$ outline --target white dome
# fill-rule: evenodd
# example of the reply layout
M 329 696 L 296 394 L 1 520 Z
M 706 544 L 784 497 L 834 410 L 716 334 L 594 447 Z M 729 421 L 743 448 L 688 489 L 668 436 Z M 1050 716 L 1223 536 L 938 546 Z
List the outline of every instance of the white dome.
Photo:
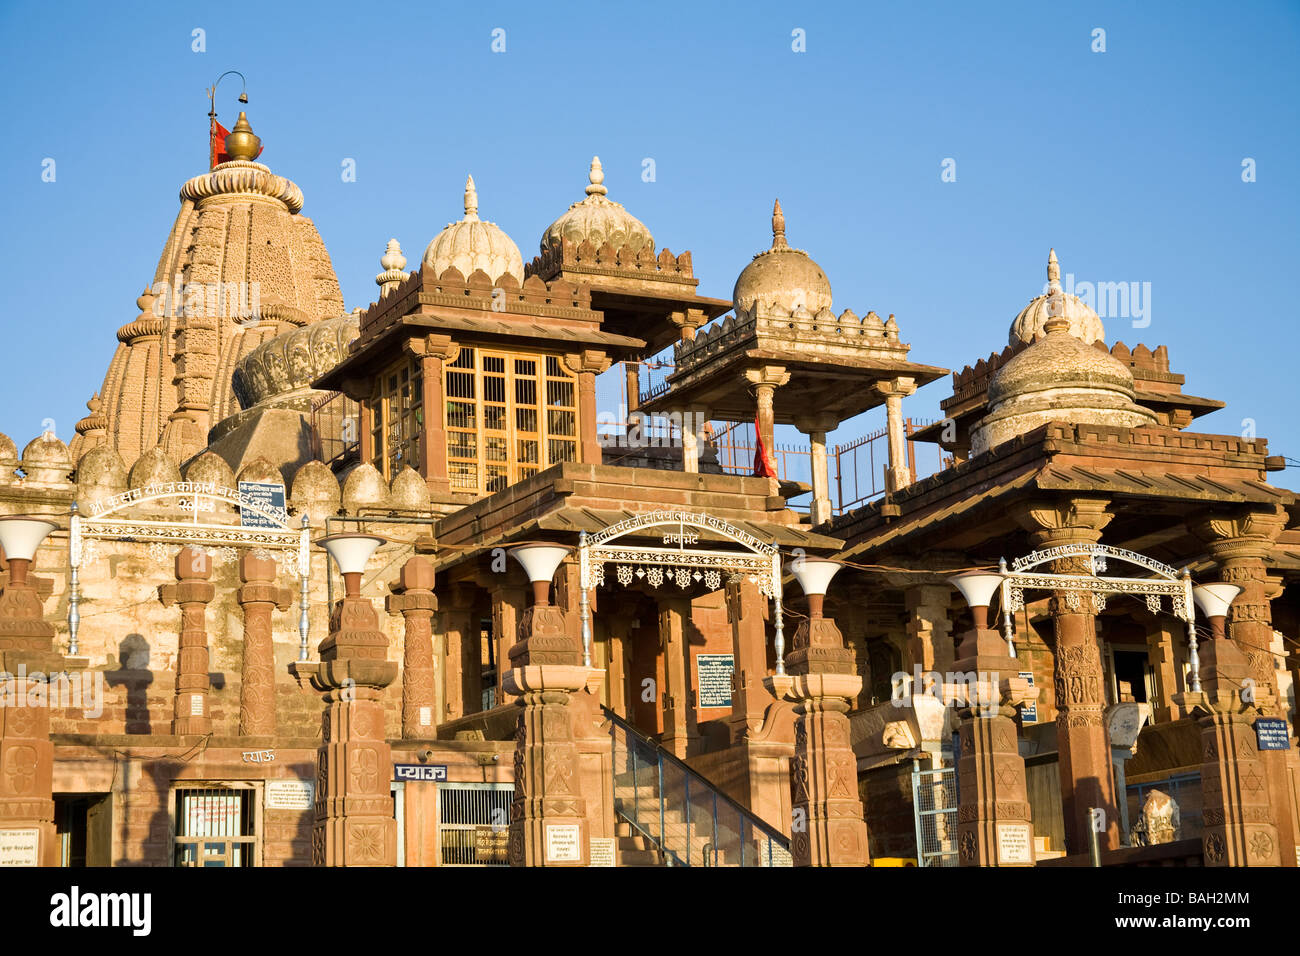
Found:
M 465 193 L 465 215 L 463 219 L 449 225 L 430 242 L 424 253 L 423 264 L 431 269 L 435 277 L 453 266 L 466 278 L 480 269 L 494 282 L 507 272 L 522 283 L 524 273 L 522 256 L 516 244 L 496 224 L 479 219 L 476 189 L 472 177 L 467 178 Z

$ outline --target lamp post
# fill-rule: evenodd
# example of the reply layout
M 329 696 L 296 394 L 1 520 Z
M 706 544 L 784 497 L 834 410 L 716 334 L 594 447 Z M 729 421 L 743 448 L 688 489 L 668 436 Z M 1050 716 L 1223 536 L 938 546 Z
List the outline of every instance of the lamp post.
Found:
M 529 543 L 510 549 L 508 553 L 522 565 L 532 586 L 534 606 L 545 607 L 550 605 L 550 589 L 553 576 L 570 549 L 566 546 L 543 543 Z
M 1195 604 L 1209 620 L 1212 640 L 1226 640 L 1225 618 L 1232 603 L 1243 589 L 1236 585 L 1219 583 L 1195 586 L 1192 591 Z
M 9 580 L 7 588 L 27 588 L 29 570 L 39 546 L 49 534 L 57 528 L 56 524 L 44 519 L 25 516 L 0 517 L 0 545 L 4 550 L 9 566 Z
M 317 545 L 324 547 L 334 560 L 343 577 L 345 590 L 344 600 L 360 598 L 361 578 L 366 564 L 377 548 L 386 542 L 384 538 L 374 535 L 355 533 L 339 533 L 318 539 Z
M 830 582 L 842 566 L 838 563 L 828 559 L 804 557 L 793 563 L 791 570 L 807 598 L 810 619 L 821 619 L 823 615 L 824 598 Z

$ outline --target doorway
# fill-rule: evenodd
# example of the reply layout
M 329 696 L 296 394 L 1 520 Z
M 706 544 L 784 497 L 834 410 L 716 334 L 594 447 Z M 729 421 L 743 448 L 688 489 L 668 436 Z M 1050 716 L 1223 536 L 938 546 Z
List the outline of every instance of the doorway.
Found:
M 59 865 L 65 867 L 106 867 L 111 865 L 111 793 L 76 795 L 55 795 L 55 812 L 56 834 L 59 848 Z

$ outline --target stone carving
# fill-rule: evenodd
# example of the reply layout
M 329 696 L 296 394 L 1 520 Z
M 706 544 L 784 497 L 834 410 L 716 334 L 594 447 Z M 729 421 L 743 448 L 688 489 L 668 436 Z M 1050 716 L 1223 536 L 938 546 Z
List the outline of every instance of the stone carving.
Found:
M 1143 805 L 1139 819 L 1132 829 L 1131 842 L 1133 846 L 1144 846 L 1174 842 L 1181 839 L 1181 823 L 1180 812 L 1177 802 L 1160 790 L 1154 789 L 1149 791 Z

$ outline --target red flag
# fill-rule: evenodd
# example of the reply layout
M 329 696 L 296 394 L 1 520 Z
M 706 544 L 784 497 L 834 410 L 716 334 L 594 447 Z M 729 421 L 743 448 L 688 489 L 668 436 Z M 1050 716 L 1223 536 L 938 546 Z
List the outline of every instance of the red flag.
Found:
M 224 150 L 224 141 L 229 132 L 213 116 L 211 120 L 210 143 L 210 169 L 217 165 L 228 161 L 229 157 Z
M 778 477 L 775 464 L 764 444 L 758 421 L 756 420 L 755 425 L 756 443 L 753 468 L 753 476 L 774 478 Z

